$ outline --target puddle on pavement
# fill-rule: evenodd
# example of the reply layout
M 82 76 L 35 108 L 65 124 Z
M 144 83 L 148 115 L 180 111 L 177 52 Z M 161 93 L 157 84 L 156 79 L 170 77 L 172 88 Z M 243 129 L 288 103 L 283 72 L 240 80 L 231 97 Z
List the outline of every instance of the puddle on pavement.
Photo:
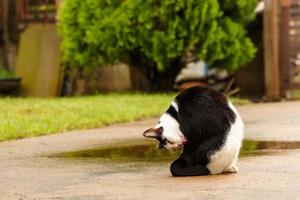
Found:
M 170 151 L 163 149 L 156 149 L 156 143 L 152 142 L 142 141 L 136 141 L 134 142 L 130 141 L 126 141 L 121 143 L 117 143 L 110 146 L 106 146 L 95 149 L 82 150 L 80 151 L 66 152 L 50 156 L 50 157 L 67 158 L 97 158 L 101 159 L 105 161 L 132 162 L 161 162 L 165 161 L 166 162 L 174 160 L 179 156 L 182 150 L 174 150 Z
M 49 156 L 53 158 L 73 158 L 82 159 L 87 158 L 100 159 L 106 161 L 129 162 L 169 162 L 174 160 L 181 154 L 181 150 L 172 151 L 155 149 L 156 143 L 142 140 L 140 141 L 134 141 L 136 142 L 128 141 L 124 142 L 102 147 L 95 149 L 82 150 L 80 151 L 66 152 Z M 240 157 L 254 156 L 269 155 L 275 155 L 279 153 L 283 150 L 292 149 L 300 149 L 300 142 L 270 142 L 244 141 L 240 153 Z
M 284 151 L 285 150 L 300 149 L 300 142 L 279 141 L 247 141 L 247 140 L 243 142 L 243 145 L 240 152 L 240 157 L 254 156 L 267 155 L 274 155 L 279 154 L 279 153 Z

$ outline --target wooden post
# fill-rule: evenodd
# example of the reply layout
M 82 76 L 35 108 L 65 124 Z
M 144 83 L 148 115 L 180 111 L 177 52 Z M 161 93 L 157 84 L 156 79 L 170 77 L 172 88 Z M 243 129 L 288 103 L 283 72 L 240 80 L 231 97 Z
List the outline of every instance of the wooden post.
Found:
M 44 0 L 46 1 L 44 2 L 46 6 L 46 8 L 44 16 L 44 23 L 50 22 L 49 21 L 48 17 L 49 9 L 49 1 L 48 0 Z
M 280 100 L 280 79 L 279 56 L 279 31 L 278 14 L 280 4 L 279 0 L 265 0 L 265 7 L 263 19 L 264 31 L 263 36 L 264 34 L 264 53 L 265 75 L 265 88 L 266 96 L 267 100 Z
M 283 96 L 287 97 L 287 93 L 288 91 L 291 87 L 291 77 L 290 50 L 290 0 L 281 0 L 281 10 L 280 35 L 281 33 L 280 42 L 280 63 L 281 83 L 281 96 Z
M 8 22 L 8 2 L 9 4 L 8 0 L 2 0 L 3 6 L 3 38 L 4 42 L 3 53 L 3 64 L 5 69 L 11 69 L 11 66 L 9 66 L 8 57 L 8 51 L 9 39 Z
M 26 22 L 30 19 L 29 6 L 29 0 L 25 0 L 24 5 L 25 19 L 23 19 L 27 21 Z

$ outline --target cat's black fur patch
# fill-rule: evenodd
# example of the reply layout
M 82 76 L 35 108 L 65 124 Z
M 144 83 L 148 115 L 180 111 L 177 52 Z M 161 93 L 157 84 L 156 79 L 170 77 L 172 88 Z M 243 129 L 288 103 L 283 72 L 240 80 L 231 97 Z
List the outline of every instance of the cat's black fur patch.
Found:
M 209 174 L 209 171 L 206 167 L 209 162 L 209 158 L 211 154 L 219 150 L 223 146 L 232 123 L 234 122 L 236 117 L 234 112 L 231 109 L 228 104 L 227 98 L 222 94 L 209 88 L 201 87 L 193 87 L 186 90 L 179 94 L 175 99 L 178 106 L 178 113 L 172 105 L 166 112 L 179 122 L 181 132 L 183 133 L 188 140 L 188 142 L 184 147 L 183 152 L 179 158 L 171 164 L 171 173 L 175 176 L 182 176 L 205 175 Z
M 175 119 L 176 119 L 177 122 L 179 122 L 179 118 L 178 113 L 174 107 L 175 106 L 171 105 L 166 112 L 167 113 Z

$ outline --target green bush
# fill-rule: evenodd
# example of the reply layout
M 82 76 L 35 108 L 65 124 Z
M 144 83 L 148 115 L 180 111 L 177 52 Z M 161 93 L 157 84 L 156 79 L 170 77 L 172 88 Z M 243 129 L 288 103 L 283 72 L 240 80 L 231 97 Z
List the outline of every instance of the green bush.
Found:
M 79 67 L 92 67 L 115 62 L 134 62 L 147 68 L 155 68 L 160 72 L 174 67 L 174 63 L 179 65 L 183 57 L 189 52 L 193 52 L 196 57 L 207 62 L 213 67 L 221 67 L 231 70 L 235 70 L 250 61 L 254 56 L 256 50 L 253 44 L 246 34 L 245 26 L 254 16 L 255 0 L 135 0 L 64 0 L 60 16 L 60 32 L 63 39 L 62 48 L 64 55 L 63 60 L 69 65 Z

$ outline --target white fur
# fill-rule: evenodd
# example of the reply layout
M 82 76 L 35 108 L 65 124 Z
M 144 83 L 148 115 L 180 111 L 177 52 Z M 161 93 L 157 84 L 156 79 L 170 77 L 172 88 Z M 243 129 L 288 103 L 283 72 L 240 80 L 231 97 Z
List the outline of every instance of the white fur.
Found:
M 238 172 L 237 161 L 239 152 L 243 138 L 244 130 L 244 125 L 240 116 L 238 112 L 231 102 L 229 102 L 229 107 L 233 110 L 236 115 L 236 117 L 235 121 L 231 126 L 229 133 L 224 144 L 219 151 L 215 152 L 210 158 L 210 161 L 207 167 L 210 170 L 211 174 L 216 174 L 224 172 Z
M 178 106 L 178 104 L 174 101 L 172 101 L 171 104 L 174 108 L 176 111 L 177 113 L 179 111 Z
M 184 138 L 184 136 L 180 130 L 179 125 L 179 123 L 172 117 L 169 114 L 165 113 L 161 116 L 160 121 L 161 122 L 154 127 L 156 128 L 163 127 L 162 137 L 163 139 L 165 138 L 169 139 L 167 140 L 171 142 L 174 144 L 171 144 L 168 142 L 167 141 L 165 146 L 167 149 L 176 148 L 182 145 Z

